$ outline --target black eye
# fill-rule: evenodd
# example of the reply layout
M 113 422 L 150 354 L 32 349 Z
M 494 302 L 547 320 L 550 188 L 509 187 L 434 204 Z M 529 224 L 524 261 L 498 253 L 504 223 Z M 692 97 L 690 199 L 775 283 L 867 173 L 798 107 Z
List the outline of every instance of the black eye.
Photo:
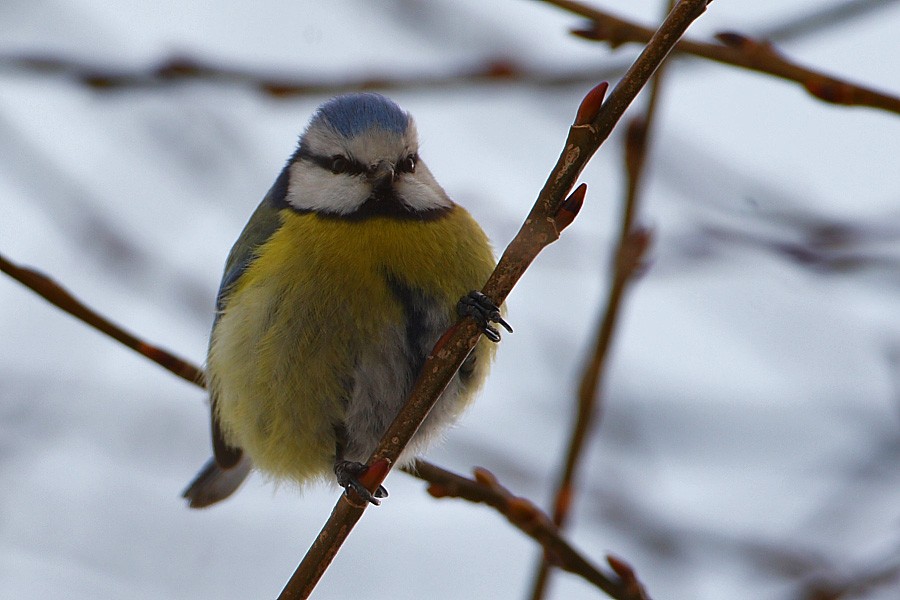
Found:
M 336 155 L 331 158 L 330 168 L 333 174 L 340 174 L 348 172 L 350 169 L 351 165 L 350 161 L 346 158 L 340 155 Z
M 398 172 L 409 173 L 414 173 L 418 159 L 418 156 L 415 154 L 410 154 L 405 158 L 398 163 L 397 168 Z

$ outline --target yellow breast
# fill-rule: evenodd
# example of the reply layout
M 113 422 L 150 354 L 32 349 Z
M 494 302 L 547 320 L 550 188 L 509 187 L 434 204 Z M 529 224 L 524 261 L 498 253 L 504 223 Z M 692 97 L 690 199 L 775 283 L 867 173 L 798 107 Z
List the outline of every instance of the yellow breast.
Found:
M 262 470 L 301 481 L 330 472 L 334 453 L 334 425 L 343 418 L 349 384 L 360 359 L 360 349 L 376 346 L 386 330 L 404 321 L 404 308 L 387 283 L 392 279 L 446 303 L 447 321 L 453 320 L 456 303 L 463 294 L 481 287 L 495 264 L 486 235 L 466 211 L 457 206 L 440 219 L 421 221 L 378 218 L 356 221 L 326 218 L 284 210 L 280 229 L 259 249 L 258 256 L 239 279 L 214 329 L 207 366 L 226 438 L 245 449 Z

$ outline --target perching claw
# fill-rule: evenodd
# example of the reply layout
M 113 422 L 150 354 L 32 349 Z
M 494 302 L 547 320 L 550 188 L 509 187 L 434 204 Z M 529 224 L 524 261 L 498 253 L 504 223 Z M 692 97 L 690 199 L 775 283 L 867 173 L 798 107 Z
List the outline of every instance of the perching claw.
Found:
M 380 505 L 380 499 L 388 497 L 388 492 L 384 487 L 379 485 L 378 489 L 373 494 L 360 482 L 359 477 L 363 475 L 368 469 L 366 465 L 358 462 L 342 460 L 337 460 L 334 465 L 334 471 L 339 485 L 349 492 L 351 489 L 363 499 L 368 502 L 374 505 Z
M 489 298 L 479 291 L 473 290 L 461 298 L 457 306 L 459 316 L 469 316 L 475 319 L 481 330 L 488 339 L 496 343 L 502 339 L 498 330 L 489 324 L 496 322 L 512 334 L 513 328 L 503 319 L 498 306 Z

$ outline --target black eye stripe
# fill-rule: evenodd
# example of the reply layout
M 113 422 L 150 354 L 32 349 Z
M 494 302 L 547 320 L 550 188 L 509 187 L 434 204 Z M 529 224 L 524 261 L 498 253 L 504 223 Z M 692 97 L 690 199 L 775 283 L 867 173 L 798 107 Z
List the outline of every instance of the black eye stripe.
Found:
M 332 156 L 331 162 L 331 166 L 330 168 L 333 174 L 339 174 L 350 173 L 352 166 L 349 160 L 340 155 Z
M 302 160 L 307 160 L 326 170 L 351 175 L 357 175 L 366 172 L 366 168 L 359 162 L 346 157 L 336 156 L 324 156 L 315 154 L 305 148 L 301 147 L 297 152 L 296 157 Z M 335 161 L 340 158 L 346 161 L 346 165 L 339 171 L 335 171 Z
M 360 162 L 345 156 L 339 155 L 327 156 L 315 154 L 305 147 L 300 147 L 296 153 L 294 159 L 306 160 L 313 163 L 322 168 L 337 174 L 360 175 L 370 170 Z M 396 173 L 414 173 L 419 160 L 418 153 L 410 153 L 396 162 Z

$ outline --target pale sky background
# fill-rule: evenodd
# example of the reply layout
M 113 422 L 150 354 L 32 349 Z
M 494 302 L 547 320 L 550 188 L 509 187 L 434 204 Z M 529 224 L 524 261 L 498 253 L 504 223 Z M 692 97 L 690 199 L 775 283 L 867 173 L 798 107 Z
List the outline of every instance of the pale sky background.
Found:
M 842 581 L 893 571 L 890 581 L 850 598 L 896 599 L 900 593 L 900 127 L 896 114 L 817 103 L 793 84 L 701 61 L 681 60 L 668 72 L 641 219 L 657 232 L 650 269 L 628 296 L 611 360 L 603 424 L 592 440 L 568 537 L 597 564 L 608 551 L 629 560 L 655 599 L 793 600 L 816 578 Z M 225 80 L 99 93 L 66 78 L 11 68 L 6 58 L 27 53 L 59 55 L 118 68 L 143 68 L 173 54 L 311 79 L 340 79 L 354 75 L 439 73 L 501 56 L 550 72 L 628 64 L 639 49 L 629 46 L 614 51 L 567 35 L 582 20 L 535 1 L 135 2 L 12 0 L 0 9 L 0 254 L 53 276 L 79 297 L 128 329 L 199 364 L 203 359 L 216 290 L 227 250 L 291 152 L 310 114 L 330 93 L 278 100 Z M 74 320 L 3 275 L 0 291 L 0 597 L 90 599 L 275 598 L 332 509 L 338 491 L 324 486 L 298 491 L 254 476 L 232 500 L 204 512 L 189 511 L 178 495 L 209 454 L 205 394 Z M 586 207 L 561 240 L 540 256 L 509 298 L 509 318 L 517 332 L 505 337 L 481 399 L 428 459 L 461 473 L 483 465 L 516 493 L 547 506 L 568 432 L 574 391 L 603 303 L 622 187 L 620 137 L 617 132 L 581 177 L 589 186 Z M 524 598 L 539 549 L 487 507 L 429 498 L 420 482 L 398 472 L 387 479 L 391 498 L 363 518 L 316 591 L 319 598 Z M 566 86 L 472 85 L 433 90 L 394 90 L 389 95 L 416 117 L 428 166 L 452 197 L 475 214 L 500 251 L 512 238 L 554 163 L 581 97 L 594 83 Z M 780 41 L 779 48 L 801 63 L 900 94 L 900 2 L 870 2 L 880 7 L 844 23 Z M 688 34 L 703 38 L 725 29 L 755 34 L 835 2 L 715 1 Z M 611 0 L 598 5 L 648 24 L 658 18 L 661 1 Z M 598 592 L 574 576 L 559 573 L 550 598 L 596 598 Z

